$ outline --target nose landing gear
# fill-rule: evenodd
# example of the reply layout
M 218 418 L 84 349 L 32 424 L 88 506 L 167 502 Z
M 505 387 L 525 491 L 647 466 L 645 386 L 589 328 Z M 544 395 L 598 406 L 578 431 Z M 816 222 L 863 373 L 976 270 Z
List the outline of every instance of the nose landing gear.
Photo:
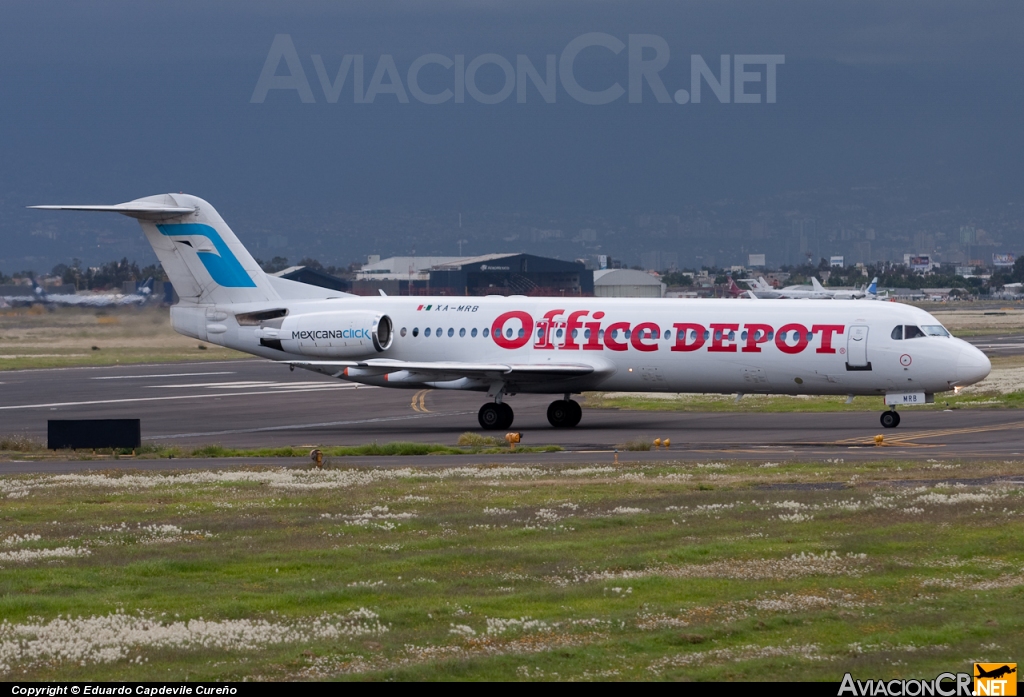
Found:
M 896 428 L 900 422 L 900 415 L 894 408 L 889 411 L 883 412 L 880 418 L 881 425 L 885 428 Z
M 511 407 L 503 402 L 501 403 L 493 402 L 484 404 L 480 409 L 478 413 L 478 420 L 481 427 L 485 430 L 498 430 L 510 428 L 514 419 L 514 413 Z
M 569 428 L 577 426 L 580 422 L 582 417 L 582 410 L 578 403 L 569 399 L 555 401 L 550 404 L 547 410 L 547 417 L 551 425 L 556 428 Z

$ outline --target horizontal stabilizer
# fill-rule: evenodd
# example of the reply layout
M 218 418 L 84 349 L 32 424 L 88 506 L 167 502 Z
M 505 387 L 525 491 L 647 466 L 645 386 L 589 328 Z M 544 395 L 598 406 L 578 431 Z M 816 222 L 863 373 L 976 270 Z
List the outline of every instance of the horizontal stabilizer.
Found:
M 30 206 L 31 209 L 46 210 L 60 210 L 106 212 L 114 212 L 138 219 L 151 220 L 165 220 L 195 213 L 197 208 L 142 201 L 134 201 L 113 205 L 48 205 Z

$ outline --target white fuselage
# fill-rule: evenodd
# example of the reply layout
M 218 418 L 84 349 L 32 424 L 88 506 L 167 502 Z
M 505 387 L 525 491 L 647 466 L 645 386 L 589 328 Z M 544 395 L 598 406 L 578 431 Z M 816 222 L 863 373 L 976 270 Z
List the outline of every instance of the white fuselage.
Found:
M 972 345 L 950 336 L 925 336 L 907 340 L 891 338 L 896 325 L 939 326 L 939 322 L 926 311 L 902 304 L 813 300 L 726 300 L 490 297 L 352 297 L 224 305 L 178 305 L 171 309 L 174 326 L 181 333 L 266 358 L 281 361 L 378 360 L 532 365 L 559 364 L 594 367 L 591 374 L 559 380 L 511 379 L 505 392 L 564 393 L 588 390 L 741 393 L 877 395 L 905 392 L 942 392 L 983 379 L 991 369 L 987 357 Z M 357 382 L 386 386 L 487 390 L 486 380 L 389 380 L 386 371 L 321 371 Z M 394 339 L 381 351 L 368 339 L 372 317 L 388 316 Z M 287 310 L 286 316 L 264 321 L 252 313 Z M 240 325 L 237 315 L 251 318 Z

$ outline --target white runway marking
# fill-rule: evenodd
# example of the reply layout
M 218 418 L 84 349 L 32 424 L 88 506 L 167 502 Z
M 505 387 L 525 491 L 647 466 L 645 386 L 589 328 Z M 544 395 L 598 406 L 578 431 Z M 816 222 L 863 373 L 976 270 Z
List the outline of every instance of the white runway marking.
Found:
M 147 385 L 146 388 L 163 388 L 167 389 L 188 388 L 201 388 L 243 389 L 253 387 L 318 388 L 326 388 L 350 387 L 350 384 L 338 382 L 320 381 L 304 381 L 288 382 L 266 381 L 240 381 L 236 382 L 222 382 L 179 384 Z
M 336 390 L 339 386 L 329 385 L 325 390 L 312 390 L 305 388 L 296 390 L 290 389 L 282 389 L 262 391 L 202 394 L 153 397 L 131 398 L 54 403 L 0 406 L 0 410 L 50 408 L 97 405 L 104 404 L 116 404 L 176 400 L 217 398 L 238 396 L 245 397 L 257 395 L 268 395 L 295 392 L 302 392 Z M 342 385 L 340 389 L 355 389 L 357 385 Z M 375 387 L 358 385 L 358 389 L 379 389 Z
M 441 416 L 453 416 L 471 414 L 475 414 L 475 411 L 463 411 L 465 412 L 430 413 L 410 414 L 401 416 L 372 418 L 368 419 L 305 424 L 276 426 L 246 429 L 239 429 L 210 432 L 202 432 L 153 436 L 147 436 L 145 440 L 158 440 L 251 433 L 309 429 L 362 424 L 427 418 Z
M 215 372 L 200 372 L 186 373 L 164 374 L 136 375 L 91 377 L 90 379 L 95 380 L 134 379 L 158 378 L 171 377 L 196 376 L 217 375 L 228 375 L 235 374 L 236 371 L 219 371 Z

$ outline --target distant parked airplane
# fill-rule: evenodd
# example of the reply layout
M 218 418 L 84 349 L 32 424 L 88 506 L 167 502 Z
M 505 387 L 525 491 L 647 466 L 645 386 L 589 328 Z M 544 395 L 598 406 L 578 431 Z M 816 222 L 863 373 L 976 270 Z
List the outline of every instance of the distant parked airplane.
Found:
M 31 295 L 17 296 L 4 296 L 1 300 L 10 305 L 31 305 L 35 304 L 86 307 L 98 307 L 121 306 L 136 304 L 141 305 L 146 303 L 151 298 L 154 280 L 151 276 L 143 284 L 135 294 L 91 294 L 87 295 L 71 294 L 54 294 L 48 293 L 32 278 L 33 291 Z
M 862 299 L 867 298 L 874 299 L 877 294 L 877 276 L 873 280 L 867 289 L 828 289 L 821 285 L 817 278 L 811 277 L 811 286 L 803 285 L 794 285 L 779 289 L 772 288 L 762 277 L 755 279 L 742 279 L 747 283 L 751 285 L 753 293 L 760 299 Z

